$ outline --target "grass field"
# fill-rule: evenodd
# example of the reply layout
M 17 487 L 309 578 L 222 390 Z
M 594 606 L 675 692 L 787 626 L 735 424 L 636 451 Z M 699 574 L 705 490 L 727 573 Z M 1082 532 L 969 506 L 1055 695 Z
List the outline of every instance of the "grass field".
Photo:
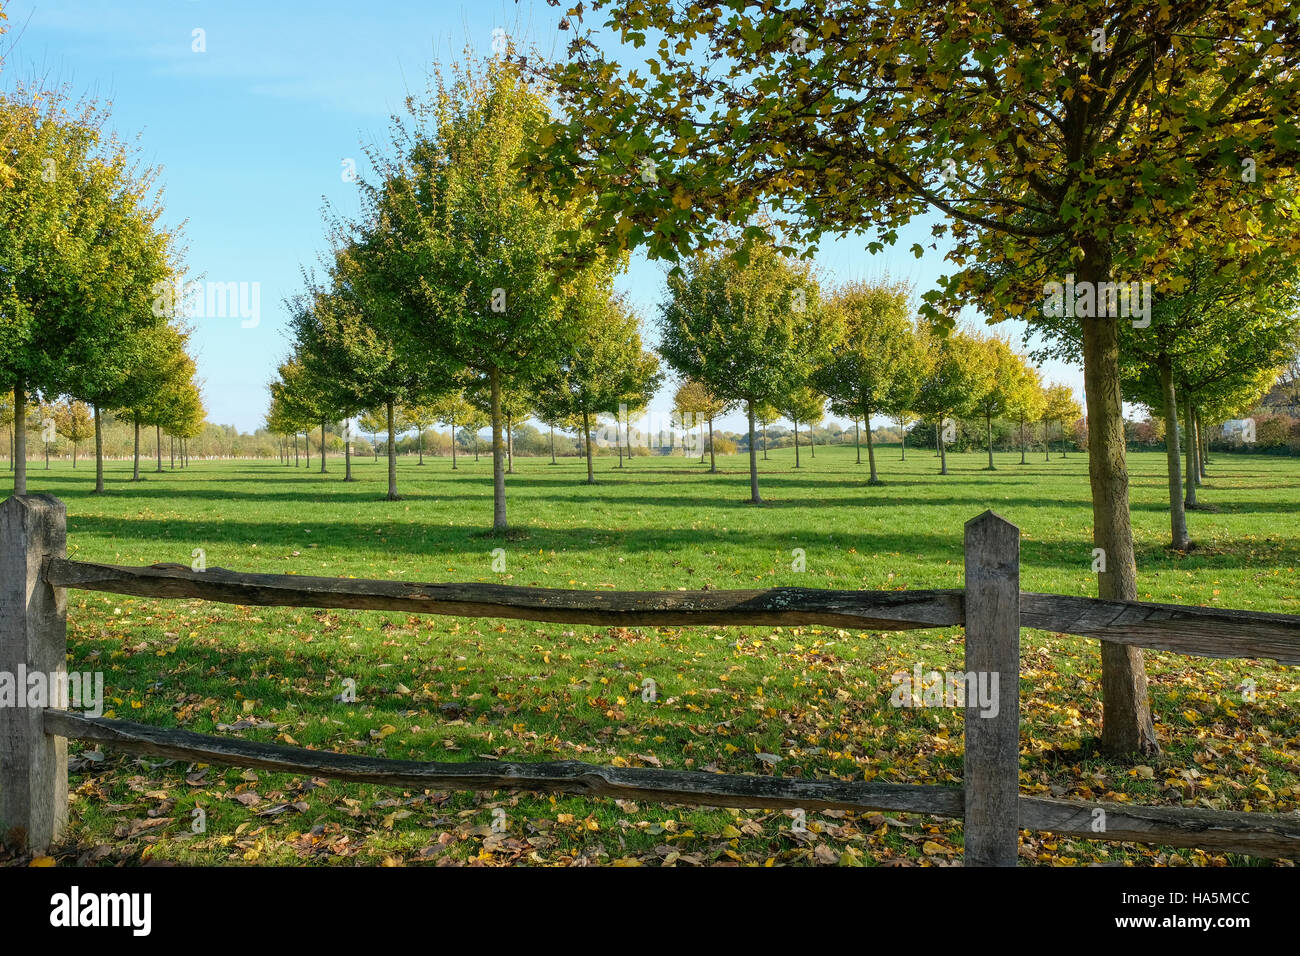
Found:
M 894 671 L 961 669 L 961 629 L 880 634 L 821 628 L 601 628 L 351 612 L 256 608 L 68 592 L 70 668 L 104 671 L 111 717 L 392 758 L 557 760 L 920 783 L 958 783 L 962 766 L 960 713 L 888 706 Z M 605 589 L 749 588 L 784 585 L 880 589 L 962 586 L 962 523 L 990 507 L 1022 528 L 1022 589 L 1095 594 L 1086 457 L 998 455 L 991 473 L 982 454 L 953 455 L 944 477 L 932 452 L 878 449 L 883 486 L 869 488 L 851 447 L 823 447 L 796 472 L 791 449 L 760 463 L 764 507 L 747 505 L 747 458 L 723 458 L 716 476 L 695 460 L 635 458 L 622 472 L 600 457 L 593 487 L 580 460 L 519 459 L 507 485 L 512 538 L 491 538 L 490 459 L 400 461 L 401 502 L 384 502 L 386 462 L 355 461 L 356 482 L 344 484 L 341 459 L 324 475 L 271 462 L 200 462 L 129 484 L 129 463 L 109 462 L 109 494 L 92 497 L 93 467 L 32 464 L 28 486 L 66 501 L 72 557 L 130 565 L 190 560 L 201 547 L 209 567 L 284 573 Z M 71 826 L 57 862 L 554 864 L 944 864 L 960 859 L 961 825 L 917 816 L 808 813 L 808 833 L 792 833 L 790 816 L 533 795 L 412 792 L 91 752 L 73 743 Z M 1163 755 L 1138 766 L 1099 757 L 1099 661 L 1096 642 L 1030 630 L 1022 633 L 1022 793 L 1274 812 L 1300 807 L 1300 684 L 1292 671 L 1268 661 L 1219 661 L 1149 653 L 1152 698 Z M 1190 513 L 1194 552 L 1169 554 L 1163 454 L 1130 455 L 1141 599 L 1300 613 L 1300 461 L 1217 455 L 1200 498 L 1216 510 Z M 1021 856 L 1044 865 L 1259 863 L 1248 858 L 1025 835 Z M 359 702 L 337 703 L 345 678 L 356 680 Z M 492 549 L 506 548 L 506 572 L 492 571 Z M 206 833 L 190 832 L 194 807 L 206 813 Z M 656 681 L 657 700 L 642 701 L 644 679 Z M 794 548 L 806 553 L 806 572 L 792 570 Z M 505 832 L 492 832 L 495 809 L 505 810 Z M 1254 702 L 1237 689 L 1248 678 L 1258 687 Z

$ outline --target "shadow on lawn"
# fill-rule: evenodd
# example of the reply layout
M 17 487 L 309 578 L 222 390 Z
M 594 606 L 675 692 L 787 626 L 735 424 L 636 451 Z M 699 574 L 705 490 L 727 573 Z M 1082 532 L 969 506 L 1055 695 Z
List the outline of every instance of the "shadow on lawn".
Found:
M 160 542 L 150 562 L 189 561 L 193 546 L 207 548 L 209 565 L 240 571 L 320 573 L 312 564 L 343 549 L 420 559 L 412 564 L 434 580 L 464 580 L 468 569 L 439 574 L 448 562 L 480 561 L 487 574 L 487 556 L 496 539 L 482 537 L 479 527 L 405 523 L 380 529 L 360 527 L 354 519 L 304 519 L 301 526 L 225 519 L 185 520 L 79 515 L 69 519 L 70 543 L 75 547 L 79 535 Z M 612 531 L 581 527 L 542 527 L 520 524 L 515 528 L 527 536 L 516 546 L 523 555 L 545 550 L 570 555 L 607 555 L 616 550 L 629 554 L 681 555 L 681 575 L 645 581 L 644 588 L 693 586 L 712 583 L 716 574 L 732 576 L 736 568 L 720 565 L 729 549 L 756 551 L 753 573 L 764 573 L 774 565 L 782 575 L 791 547 L 806 547 L 814 568 L 820 543 L 834 550 L 835 569 L 847 574 L 880 572 L 893 554 L 922 557 L 933 564 L 951 563 L 960 568 L 963 560 L 961 527 L 946 531 L 874 531 L 839 528 L 832 532 L 795 532 L 735 531 L 709 535 L 687 528 L 650 528 Z M 1166 571 L 1237 569 L 1254 559 L 1262 565 L 1300 565 L 1300 540 L 1280 540 L 1261 557 L 1259 540 L 1218 542 L 1211 548 L 1183 555 L 1167 551 L 1162 540 L 1140 542 L 1137 549 L 1139 576 Z M 1022 540 L 1022 577 L 1031 580 L 1036 570 L 1088 573 L 1093 560 L 1091 538 L 1080 537 L 1068 540 Z M 223 555 L 222 545 L 240 553 Z M 256 557 L 248 553 L 255 544 L 260 550 Z M 819 577 L 811 578 L 808 586 L 818 586 Z

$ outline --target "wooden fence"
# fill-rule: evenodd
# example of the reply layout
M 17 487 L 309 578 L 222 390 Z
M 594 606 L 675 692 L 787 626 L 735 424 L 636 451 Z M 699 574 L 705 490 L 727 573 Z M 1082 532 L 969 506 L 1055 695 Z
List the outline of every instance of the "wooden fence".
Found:
M 1300 858 L 1300 815 L 1229 812 L 1019 796 L 1019 632 L 1031 627 L 1198 656 L 1266 658 L 1300 664 L 1300 616 L 1028 593 L 1019 591 L 1019 530 L 989 510 L 965 526 L 965 589 L 885 592 L 785 588 L 751 591 L 595 592 L 477 584 L 427 584 L 193 570 L 177 563 L 132 568 L 66 560 L 64 504 L 49 495 L 13 496 L 0 505 L 0 673 L 65 673 L 67 587 L 156 598 L 195 598 L 241 605 L 365 609 L 602 625 L 767 625 L 824 624 L 875 632 L 964 625 L 966 671 L 997 682 L 999 708 L 984 717 L 976 700 L 966 699 L 963 786 L 910 785 L 596 766 L 580 762 L 419 762 L 372 758 L 165 729 L 49 708 L 0 707 L 0 835 L 19 850 L 42 851 L 60 838 L 67 816 L 67 739 L 94 741 L 127 752 L 413 788 L 551 791 L 690 805 L 909 812 L 963 819 L 966 866 L 1015 865 L 1020 828 L 1094 840 L 1147 842 L 1263 856 Z

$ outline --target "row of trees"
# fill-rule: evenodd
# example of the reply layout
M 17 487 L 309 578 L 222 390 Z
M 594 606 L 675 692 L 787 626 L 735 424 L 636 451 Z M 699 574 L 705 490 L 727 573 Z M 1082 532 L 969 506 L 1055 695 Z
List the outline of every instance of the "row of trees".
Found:
M 832 413 L 865 424 L 870 484 L 880 484 L 870 420 L 876 416 L 892 417 L 904 428 L 920 419 L 933 420 L 938 428 L 950 419 L 978 416 L 985 424 L 989 469 L 993 469 L 993 420 L 1010 419 L 1018 423 L 1023 457 L 1033 423 L 1065 425 L 1078 419 L 1081 410 L 1067 385 L 1043 386 L 1039 372 L 1004 340 L 959 329 L 943 336 L 915 319 L 908 287 L 903 283 L 852 281 L 825 294 L 807 261 L 783 254 L 771 243 L 758 242 L 743 258 L 718 250 L 699 251 L 668 276 L 668 295 L 660 311 L 661 355 L 685 381 L 673 398 L 676 410 L 704 418 L 712 432 L 714 417 L 741 406 L 749 419 L 750 502 L 760 503 L 756 429 L 779 416 L 798 426 L 821 421 L 828 401 Z M 952 439 L 939 434 L 940 472 L 947 475 L 946 446 Z
M 547 98 L 507 56 L 490 61 L 484 70 L 456 69 L 448 81 L 437 73 L 424 100 L 412 99 L 408 113 L 394 123 L 391 151 L 369 156 L 376 175 L 361 182 L 362 213 L 352 220 L 330 219 L 330 253 L 321 278 L 306 274 L 306 290 L 291 302 L 292 350 L 272 384 L 268 427 L 286 434 L 382 410 L 389 454 L 389 499 L 397 499 L 395 441 L 403 405 L 408 421 L 468 424 L 481 412 L 492 428 L 495 532 L 507 531 L 505 484 L 511 425 L 534 414 L 555 428 L 580 424 L 587 448 L 589 481 L 592 475 L 590 430 L 596 415 L 647 402 L 659 384 L 658 359 L 642 346 L 638 318 L 612 287 L 625 259 L 607 256 L 582 230 L 583 211 L 574 203 L 559 203 L 521 182 L 515 164 L 549 118 Z
M 7 144 L 0 170 L 0 306 L 0 390 L 12 393 L 14 493 L 26 494 L 28 406 L 44 402 L 51 412 L 39 415 L 42 426 L 59 424 L 52 407 L 62 396 L 88 405 L 96 427 L 96 492 L 103 492 L 101 410 L 113 410 L 131 417 L 136 435 L 135 478 L 139 478 L 138 432 L 145 426 L 183 438 L 201 429 L 204 416 L 193 361 L 187 353 L 188 332 L 168 308 L 160 308 L 158 290 L 169 287 L 180 266 L 176 237 L 162 225 L 155 170 L 140 165 L 125 146 L 105 129 L 106 113 L 93 103 L 71 103 L 63 93 L 19 86 L 0 94 L 0 140 Z M 84 421 L 64 424 L 84 437 Z

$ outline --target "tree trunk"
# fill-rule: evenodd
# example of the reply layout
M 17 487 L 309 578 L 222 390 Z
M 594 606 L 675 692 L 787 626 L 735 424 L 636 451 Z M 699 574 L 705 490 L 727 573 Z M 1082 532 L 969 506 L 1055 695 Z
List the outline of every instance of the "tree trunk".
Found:
M 350 482 L 354 480 L 351 471 L 351 460 L 349 435 L 345 432 L 344 436 L 345 454 L 345 482 Z
M 900 460 L 905 462 L 906 458 L 906 442 L 907 430 L 905 426 L 901 429 L 901 436 L 900 449 L 901 453 Z
M 495 366 L 490 371 L 493 467 L 494 496 L 493 511 L 493 532 L 504 533 L 507 529 L 507 524 L 503 457 L 505 452 L 502 435 L 500 372 Z
M 714 450 L 713 431 L 713 417 L 708 418 L 709 440 L 710 473 L 717 473 L 716 460 L 716 455 Z
M 1170 359 L 1162 354 L 1157 363 L 1161 384 L 1165 418 L 1167 423 L 1173 423 L 1173 428 L 1166 427 L 1166 442 L 1168 489 L 1170 506 L 1171 548 L 1181 551 L 1188 550 L 1189 542 L 1182 488 L 1180 454 L 1177 432 L 1178 406 Z
M 1094 546 L 1103 549 L 1107 569 L 1099 574 L 1099 597 L 1111 600 L 1135 600 L 1137 596 L 1135 555 L 1129 511 L 1125 436 L 1123 427 L 1117 319 L 1111 318 L 1089 318 L 1082 321 L 1085 385 L 1088 421 L 1089 468 L 1094 524 Z M 1103 748 L 1111 754 L 1157 753 L 1159 749 L 1148 701 L 1148 688 L 1142 649 L 1102 641 Z M 1079 265 L 1080 280 L 1105 281 L 1110 269 L 1095 251 Z
M 1195 485 L 1199 487 L 1205 474 L 1201 439 L 1200 414 L 1198 409 L 1193 404 L 1192 409 L 1192 429 L 1194 437 L 1194 446 L 1196 453 L 1196 468 L 1194 474 Z
M 14 495 L 23 495 L 27 494 L 26 441 L 26 406 L 25 383 L 20 380 L 14 386 L 14 433 L 15 437 L 14 464 L 15 468 L 14 481 Z
M 625 436 L 627 456 L 626 464 L 630 467 L 632 456 L 632 447 L 630 441 L 630 410 L 625 416 Z
M 556 457 L 555 444 L 555 431 L 553 423 L 549 428 L 550 432 L 550 442 L 551 460 L 550 464 L 554 465 L 558 464 Z M 619 467 L 622 467 L 622 462 L 621 443 L 620 445 L 620 463 Z
M 295 431 L 293 444 L 294 450 L 294 466 L 295 468 L 299 467 L 299 456 L 298 435 Z
M 156 473 L 163 473 L 161 453 L 161 432 L 160 425 L 156 424 L 156 456 L 157 462 Z M 74 464 L 75 462 L 75 444 L 74 446 Z
M 991 424 L 991 415 L 986 409 L 986 438 L 988 461 L 987 470 L 996 470 L 993 459 Z
M 798 429 L 798 424 L 797 420 L 792 420 L 794 425 L 794 442 L 796 454 L 796 460 L 795 467 L 797 468 L 801 467 L 800 462 L 799 436 Z
M 1187 508 L 1196 508 L 1198 504 L 1196 493 L 1196 460 L 1195 440 L 1192 416 L 1192 406 L 1189 398 L 1184 394 L 1183 400 L 1184 412 L 1184 421 L 1183 426 L 1185 446 L 1186 469 L 1185 484 L 1185 496 L 1184 503 Z
M 587 469 L 587 484 L 595 484 L 594 474 L 592 445 L 590 431 L 589 413 L 584 408 L 583 415 L 583 424 L 585 443 L 585 450 Z
M 395 401 L 390 398 L 386 403 L 388 441 L 388 485 L 387 500 L 393 501 L 400 500 L 397 491 L 396 455 L 395 440 Z
M 751 496 L 750 503 L 758 504 L 762 501 L 759 491 L 758 478 L 754 404 L 752 400 L 747 400 L 749 432 L 749 448 Z
M 877 485 L 881 483 L 877 473 L 876 461 L 874 453 L 874 445 L 872 431 L 870 425 L 870 409 L 864 409 L 864 419 L 867 442 L 869 466 L 870 473 L 868 481 L 868 485 Z
M 133 476 L 132 481 L 140 481 L 139 465 L 140 453 L 140 421 L 138 413 L 133 415 L 134 425 Z
M 320 474 L 326 473 L 326 457 L 325 453 L 326 435 L 326 422 L 322 420 L 320 429 L 321 433 L 320 452 Z
M 1043 438 L 1045 461 L 1050 463 L 1050 423 L 1045 419 L 1042 424 L 1044 433 Z
M 511 414 L 506 414 L 506 450 L 507 474 L 513 474 L 513 422 Z
M 943 435 L 940 426 L 936 426 L 936 438 L 939 450 L 939 455 L 941 462 L 940 475 L 948 475 L 946 457 L 946 444 L 943 439 Z M 941 425 L 943 420 L 943 416 L 941 412 L 939 420 Z
M 1208 437 L 1203 426 L 1204 425 L 1199 409 L 1196 414 L 1196 425 L 1198 440 L 1198 451 L 1199 473 L 1202 479 L 1208 478 L 1206 467 L 1209 461 Z

